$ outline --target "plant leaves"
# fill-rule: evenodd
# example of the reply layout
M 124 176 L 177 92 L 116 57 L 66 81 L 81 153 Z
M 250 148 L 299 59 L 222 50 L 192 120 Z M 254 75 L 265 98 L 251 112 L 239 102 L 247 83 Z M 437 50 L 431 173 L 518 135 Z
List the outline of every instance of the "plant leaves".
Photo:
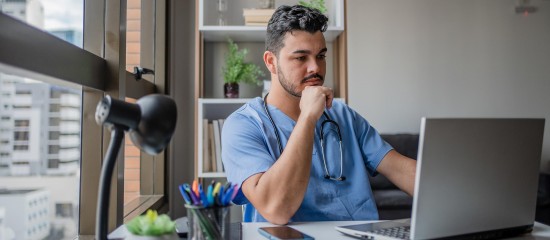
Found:
M 129 222 L 125 224 L 128 231 L 135 235 L 144 236 L 158 236 L 166 234 L 172 234 L 175 230 L 175 222 L 170 219 L 166 214 L 158 215 L 155 210 L 148 210 L 145 215 L 138 216 L 133 219 Z
M 228 52 L 225 57 L 225 67 L 223 67 L 224 81 L 226 83 L 235 83 L 244 82 L 244 83 L 261 85 L 261 81 L 259 77 L 264 75 L 263 71 L 256 65 L 252 63 L 245 63 L 244 59 L 248 53 L 248 49 L 239 50 L 238 45 L 228 38 Z

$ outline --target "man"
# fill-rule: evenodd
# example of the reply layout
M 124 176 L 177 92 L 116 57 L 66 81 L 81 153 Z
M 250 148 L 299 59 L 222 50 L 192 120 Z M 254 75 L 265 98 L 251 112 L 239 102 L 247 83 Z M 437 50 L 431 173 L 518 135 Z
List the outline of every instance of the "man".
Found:
M 222 157 L 229 182 L 242 184 L 235 200 L 235 204 L 246 204 L 245 221 L 268 221 L 275 224 L 285 224 L 291 221 L 359 220 L 379 219 L 369 182 L 368 174 L 375 175 L 380 172 L 408 194 L 413 195 L 416 162 L 397 153 L 378 134 L 365 119 L 340 101 L 333 101 L 333 90 L 323 86 L 326 69 L 325 57 L 327 50 L 323 33 L 327 27 L 327 18 L 318 11 L 302 6 L 281 6 L 274 13 L 267 27 L 266 49 L 263 59 L 271 74 L 272 84 L 270 92 L 264 99 L 257 98 L 249 102 L 229 116 L 224 123 L 222 138 Z M 341 146 L 338 141 L 341 135 Z

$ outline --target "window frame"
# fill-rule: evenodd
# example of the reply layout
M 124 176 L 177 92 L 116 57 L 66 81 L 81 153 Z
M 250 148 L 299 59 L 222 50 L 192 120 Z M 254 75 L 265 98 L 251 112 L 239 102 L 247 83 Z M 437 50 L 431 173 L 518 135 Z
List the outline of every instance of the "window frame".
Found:
M 125 71 L 126 45 L 126 1 L 84 1 L 84 17 L 83 48 L 79 48 L 52 35 L 0 12 L 0 47 L 0 71 L 6 73 L 34 79 L 57 85 L 73 87 L 78 86 L 82 87 L 80 190 L 78 235 L 93 235 L 95 231 L 98 186 L 102 160 L 108 146 L 110 132 L 95 123 L 95 109 L 97 104 L 105 94 L 121 99 L 128 97 L 137 99 L 151 93 L 165 93 L 165 62 L 164 57 L 165 20 L 166 4 L 164 0 L 141 0 L 142 10 L 152 9 L 148 16 L 153 17 L 148 29 L 153 35 L 145 34 L 141 36 L 157 37 L 148 44 L 142 44 L 142 49 L 146 48 L 151 55 L 142 55 L 142 59 L 155 59 L 151 66 L 142 66 L 155 70 L 155 75 L 139 81 L 135 80 L 133 74 Z M 149 208 L 161 209 L 166 205 L 165 188 L 165 158 L 164 153 L 154 156 L 142 154 L 143 174 L 141 191 L 144 196 L 140 197 L 140 204 L 134 204 L 123 210 L 123 192 L 124 148 L 120 151 L 111 187 L 109 223 L 109 232 L 122 224 L 125 219 L 142 213 Z

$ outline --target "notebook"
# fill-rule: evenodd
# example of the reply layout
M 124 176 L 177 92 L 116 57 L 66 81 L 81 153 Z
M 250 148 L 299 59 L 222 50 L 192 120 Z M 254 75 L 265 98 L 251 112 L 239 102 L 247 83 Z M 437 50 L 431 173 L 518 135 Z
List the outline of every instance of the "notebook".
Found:
M 412 214 L 412 219 L 336 227 L 338 231 L 355 237 L 385 239 L 425 239 L 455 237 L 478 239 L 506 237 L 531 231 L 534 224 L 539 170 L 541 156 L 545 119 L 460 119 L 422 118 Z M 398 228 L 409 230 L 408 235 L 396 235 Z

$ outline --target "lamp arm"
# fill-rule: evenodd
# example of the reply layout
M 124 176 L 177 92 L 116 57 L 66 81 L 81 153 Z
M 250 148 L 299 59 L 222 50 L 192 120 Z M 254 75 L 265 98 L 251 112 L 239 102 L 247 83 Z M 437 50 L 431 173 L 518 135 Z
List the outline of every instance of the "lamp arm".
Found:
M 109 205 L 111 180 L 118 153 L 120 149 L 124 134 L 124 128 L 115 124 L 111 131 L 111 140 L 103 162 L 100 177 L 96 218 L 96 239 L 101 240 L 107 239 Z

